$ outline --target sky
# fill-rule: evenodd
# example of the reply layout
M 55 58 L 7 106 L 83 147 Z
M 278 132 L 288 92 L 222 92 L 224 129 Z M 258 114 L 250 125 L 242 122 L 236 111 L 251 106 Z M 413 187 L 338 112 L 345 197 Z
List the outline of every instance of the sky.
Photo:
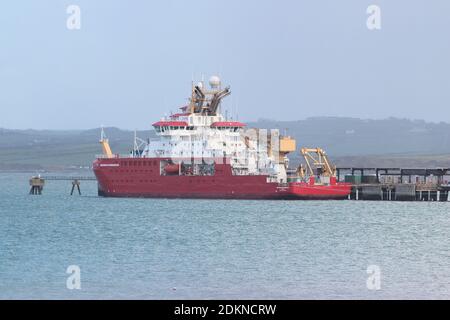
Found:
M 2 2 L 0 13 L 0 127 L 22 129 L 89 129 L 103 125 L 131 129 L 148 129 L 155 122 L 186 104 L 192 80 L 208 79 L 212 75 L 219 75 L 223 83 L 231 86 L 232 95 L 224 99 L 223 106 L 231 117 L 244 121 L 254 121 L 258 119 L 293 120 L 316 116 L 335 116 L 379 119 L 393 117 L 450 122 L 450 1 L 446 0 L 328 0 L 245 0 L 192 0 L 188 1 L 102 0 L 22 0 Z M 381 29 L 369 30 L 366 23 L 370 15 L 366 11 L 371 4 L 380 7 Z M 80 7 L 80 29 L 68 29 L 67 20 L 73 15 L 66 10 L 71 4 Z

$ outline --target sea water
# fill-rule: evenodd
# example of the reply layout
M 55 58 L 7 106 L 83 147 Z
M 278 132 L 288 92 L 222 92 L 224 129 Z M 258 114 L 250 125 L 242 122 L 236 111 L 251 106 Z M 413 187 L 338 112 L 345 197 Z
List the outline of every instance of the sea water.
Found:
M 5 299 L 313 299 L 387 299 L 450 298 L 450 202 L 294 201 L 127 199 L 98 197 L 95 181 L 81 181 L 82 195 L 70 195 L 71 181 L 47 181 L 42 195 L 29 195 L 28 173 L 0 173 L 0 298 Z M 74 266 L 78 271 L 76 280 L 79 288 L 70 285 Z

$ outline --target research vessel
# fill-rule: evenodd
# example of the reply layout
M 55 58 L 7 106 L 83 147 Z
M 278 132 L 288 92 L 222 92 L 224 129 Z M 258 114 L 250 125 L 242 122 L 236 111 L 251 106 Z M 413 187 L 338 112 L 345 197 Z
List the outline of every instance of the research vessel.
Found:
M 247 128 L 244 123 L 223 115 L 221 108 L 221 101 L 232 92 L 229 87 L 223 88 L 219 77 L 213 75 L 209 80 L 209 87 L 202 81 L 192 85 L 188 104 L 179 109 L 181 110 L 152 124 L 157 138 L 143 140 L 135 136 L 134 146 L 129 154 L 121 155 L 112 153 L 108 140 L 102 131 L 100 142 L 104 153 L 97 156 L 93 164 L 93 170 L 98 182 L 98 195 L 108 197 L 192 198 L 217 199 L 280 199 L 317 200 L 346 199 L 350 193 L 351 185 L 336 181 L 335 171 L 323 150 L 319 148 L 302 148 L 301 152 L 306 164 L 290 169 L 288 154 L 296 151 L 296 142 L 292 137 L 280 135 L 279 130 L 269 130 L 257 128 Z

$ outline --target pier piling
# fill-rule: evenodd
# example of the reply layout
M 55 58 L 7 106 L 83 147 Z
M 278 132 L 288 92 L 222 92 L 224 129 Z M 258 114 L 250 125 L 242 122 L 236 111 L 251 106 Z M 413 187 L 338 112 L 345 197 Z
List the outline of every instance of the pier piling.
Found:
M 80 183 L 79 180 L 76 179 L 72 181 L 72 187 L 70 195 L 74 195 L 73 194 L 75 187 L 77 188 L 79 196 L 80 195 L 81 195 L 80 187 Z

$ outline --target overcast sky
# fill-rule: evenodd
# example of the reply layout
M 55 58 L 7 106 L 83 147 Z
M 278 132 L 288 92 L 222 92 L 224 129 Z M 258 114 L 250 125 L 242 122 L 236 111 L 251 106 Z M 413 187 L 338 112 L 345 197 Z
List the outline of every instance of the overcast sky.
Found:
M 312 116 L 346 116 L 368 118 L 400 117 L 450 122 L 450 0 L 373 0 L 247 1 L 237 0 L 205 1 L 85 0 L 21 0 L 2 2 L 0 12 L 0 127 L 13 128 L 83 129 L 97 127 L 101 125 L 143 129 L 186 103 L 192 78 L 199 80 L 203 74 L 207 80 L 211 74 L 219 74 L 225 84 L 231 85 L 232 95 L 225 100 L 224 107 L 244 121 L 266 118 L 282 120 L 302 119 Z M 366 7 L 376 3 L 381 9 L 381 30 L 368 30 Z M 69 15 L 66 10 L 73 3 L 81 8 L 81 29 L 69 30 L 66 25 Z

